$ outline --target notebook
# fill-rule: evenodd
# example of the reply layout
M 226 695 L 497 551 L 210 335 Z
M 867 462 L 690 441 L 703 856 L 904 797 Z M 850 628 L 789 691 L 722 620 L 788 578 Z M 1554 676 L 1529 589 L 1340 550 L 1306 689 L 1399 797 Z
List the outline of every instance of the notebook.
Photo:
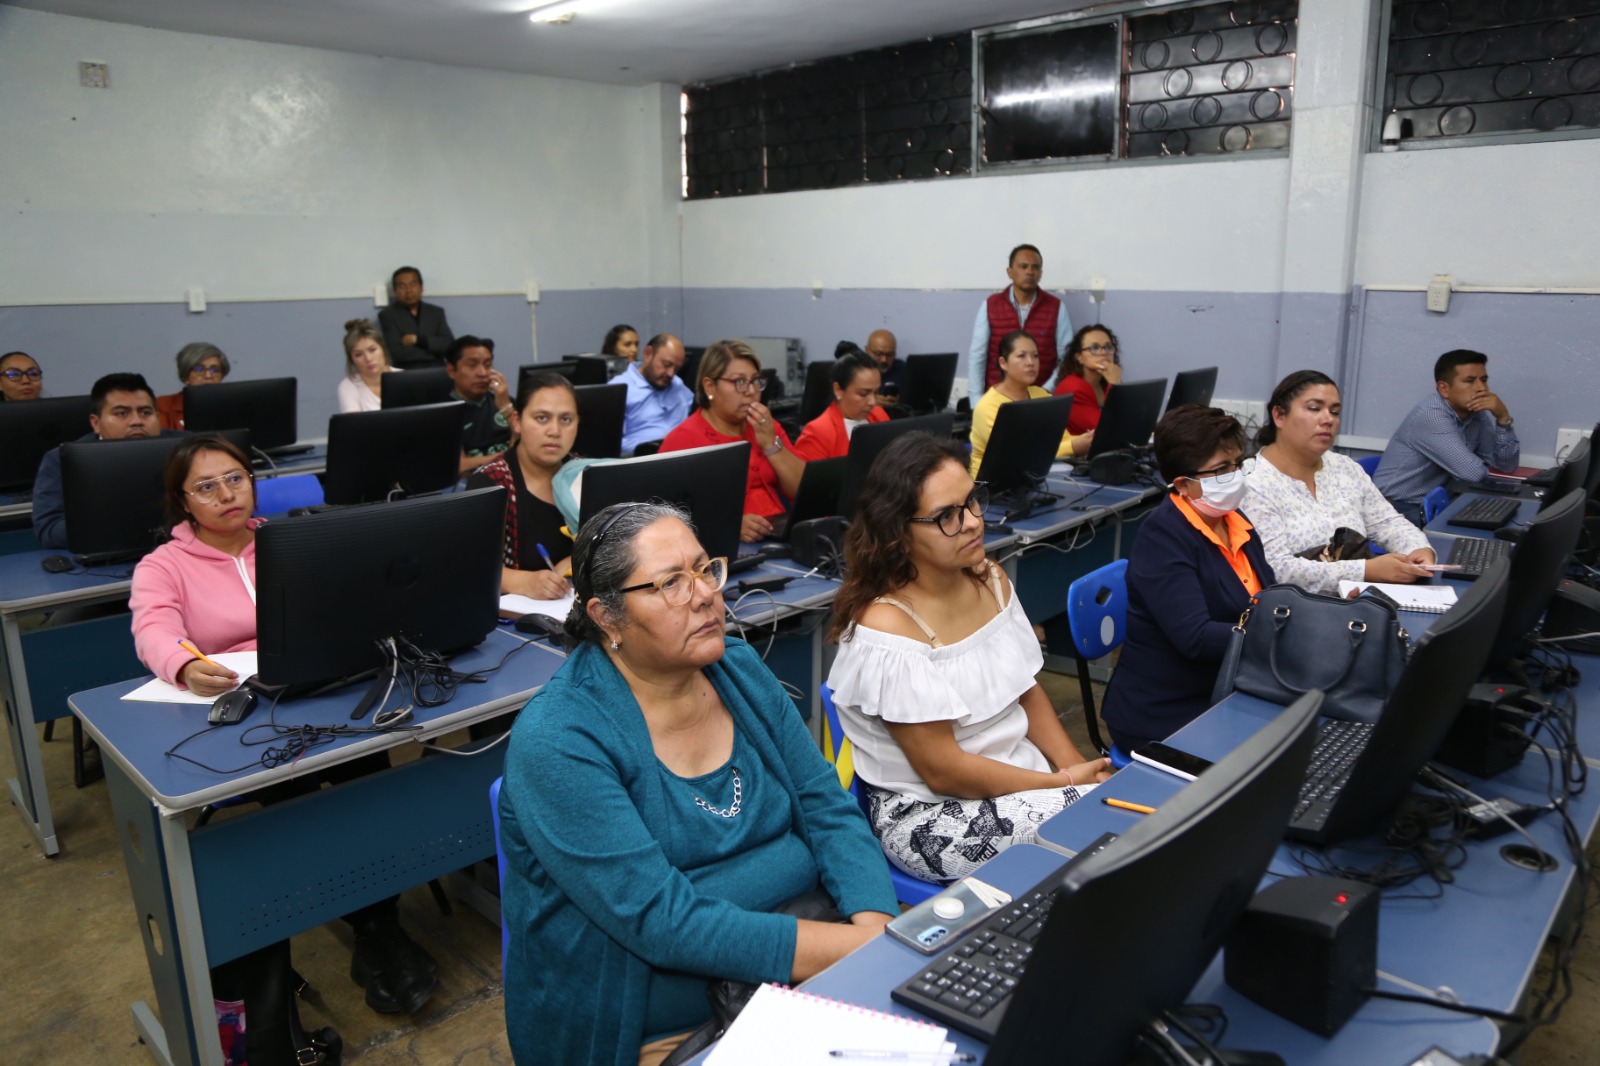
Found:
M 846 1062 L 882 1060 L 870 1054 L 864 1059 L 830 1055 L 834 1051 L 893 1052 L 912 1055 L 918 1064 L 943 1063 L 956 1054 L 944 1027 L 903 1016 L 879 1012 L 771 984 L 761 986 L 707 1058 L 707 1066 L 743 1066 L 752 1062 L 772 1066 L 835 1066 Z
M 215 696 L 200 696 L 185 688 L 180 688 L 157 678 L 152 678 L 149 682 L 122 696 L 123 701 L 179 703 L 210 706 L 215 700 Z M 248 651 L 216 654 L 209 656 L 212 660 L 236 672 L 242 680 L 256 674 L 258 652 Z
M 1440 584 L 1434 585 L 1359 582 L 1346 580 L 1339 583 L 1340 597 L 1347 597 L 1352 590 L 1360 591 L 1372 587 L 1392 598 L 1402 610 L 1420 613 L 1444 614 L 1456 603 L 1457 598 L 1454 586 Z

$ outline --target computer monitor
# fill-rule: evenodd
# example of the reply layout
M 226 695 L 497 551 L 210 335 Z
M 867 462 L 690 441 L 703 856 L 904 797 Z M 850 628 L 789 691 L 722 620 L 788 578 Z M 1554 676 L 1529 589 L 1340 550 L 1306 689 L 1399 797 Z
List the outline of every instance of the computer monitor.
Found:
M 1407 664 L 1321 829 L 1290 829 L 1289 836 L 1329 845 L 1381 829 L 1401 799 L 1411 790 L 1418 770 L 1434 755 L 1454 723 L 1495 640 L 1506 607 L 1509 566 L 1503 558 L 1491 564 L 1461 599 L 1417 640 Z
M 683 380 L 693 394 L 698 394 L 700 390 L 700 381 L 698 375 L 699 364 L 705 350 L 705 346 L 692 346 L 684 345 L 685 358 L 676 375 Z
M 976 480 L 988 483 L 992 494 L 1025 495 L 1042 486 L 1060 447 L 1067 427 L 1074 398 L 1070 394 L 1003 403 L 998 410 Z
M 804 389 L 799 408 L 799 417 L 802 424 L 808 423 L 823 413 L 829 404 L 833 401 L 832 382 L 832 372 L 836 364 L 836 360 L 827 360 L 807 363 Z
M 324 476 L 324 499 L 329 504 L 348 505 L 439 491 L 452 486 L 460 477 L 461 439 L 467 405 L 458 401 L 375 411 L 337 414 L 329 418 L 327 467 Z
M 1204 407 L 1211 404 L 1218 374 L 1217 366 L 1181 371 L 1175 376 L 1165 409 L 1167 413 L 1177 407 L 1189 404 L 1196 404 Z
M 739 549 L 745 489 L 749 474 L 749 442 L 743 441 L 591 465 L 582 473 L 580 498 L 580 523 L 615 503 L 661 500 L 677 504 L 690 514 L 701 544 L 709 556 L 735 558 Z
M 61 445 L 63 503 L 69 551 L 86 563 L 136 558 L 154 549 L 166 536 L 164 473 L 169 456 L 182 439 L 181 435 L 104 441 L 68 442 Z
M 1509 584 L 1503 616 L 1484 668 L 1493 671 L 1509 668 L 1521 647 L 1524 636 L 1532 631 L 1548 605 L 1565 569 L 1568 557 L 1576 546 L 1583 525 L 1586 499 L 1579 487 L 1547 506 L 1528 524 L 1511 557 L 1509 572 Z
M 797 525 L 815 519 L 839 515 L 839 498 L 848 466 L 848 457 L 840 457 L 812 460 L 805 463 L 792 507 L 785 521 L 773 534 L 776 539 L 788 540 Z
M 292 376 L 256 380 L 226 381 L 210 385 L 186 385 L 183 390 L 184 428 L 191 432 L 206 432 L 243 428 L 250 430 L 253 446 L 270 455 L 273 450 L 293 445 L 297 442 L 297 379 Z
M 90 431 L 91 396 L 44 397 L 29 401 L 0 403 L 0 492 L 31 488 L 44 453 L 67 441 L 74 441 Z
M 1595 500 L 1600 492 L 1600 456 L 1595 456 L 1595 449 L 1600 439 L 1600 423 L 1597 423 L 1587 439 L 1590 449 L 1590 458 L 1589 469 L 1584 482 L 1584 491 L 1586 499 Z
M 431 367 L 380 374 L 380 402 L 382 409 L 388 409 L 444 403 L 453 399 L 454 386 L 444 367 Z
M 960 356 L 956 353 L 928 353 L 908 356 L 906 360 L 906 380 L 905 393 L 899 400 L 917 414 L 944 412 L 948 407 Z
M 1133 1060 L 1141 1031 L 1166 1011 L 1181 1005 L 1258 889 L 1294 807 L 1313 746 L 1321 693 L 1312 691 L 1271 720 L 1202 775 L 1102 849 L 1065 869 L 1058 895 L 987 1051 L 988 1066 L 1017 1066 L 1068 1059 L 1079 1066 L 1120 1066 Z
M 1588 483 L 1591 464 L 1591 441 L 1585 437 L 1572 447 L 1558 468 L 1555 476 L 1541 503 L 1541 511 L 1548 509 L 1571 492 L 1582 490 Z
M 357 677 L 384 664 L 377 642 L 391 636 L 403 637 L 422 650 L 451 654 L 478 644 L 497 624 L 501 574 L 500 550 L 505 511 L 505 490 L 493 488 L 359 508 L 346 508 L 272 521 L 259 528 L 256 538 L 256 587 L 259 679 L 262 683 L 300 688 Z
M 604 385 L 609 379 L 609 363 L 605 356 L 586 356 L 577 357 L 569 361 L 564 361 L 562 365 L 565 369 L 558 367 L 556 372 L 565 374 L 575 386 Z
M 873 462 L 886 446 L 898 436 L 912 432 L 925 432 L 941 439 L 948 439 L 953 431 L 954 415 L 946 412 L 859 426 L 851 435 L 847 456 L 849 461 L 839 499 L 839 513 L 847 518 L 854 518 L 857 497 Z
M 575 385 L 578 416 L 578 428 L 573 450 L 578 455 L 588 458 L 615 458 L 620 457 L 628 388 L 625 384 Z
M 1164 377 L 1119 384 L 1109 388 L 1088 454 L 1089 460 L 1108 452 L 1144 447 L 1149 443 L 1153 430 L 1162 410 L 1162 402 L 1166 394 L 1167 381 Z

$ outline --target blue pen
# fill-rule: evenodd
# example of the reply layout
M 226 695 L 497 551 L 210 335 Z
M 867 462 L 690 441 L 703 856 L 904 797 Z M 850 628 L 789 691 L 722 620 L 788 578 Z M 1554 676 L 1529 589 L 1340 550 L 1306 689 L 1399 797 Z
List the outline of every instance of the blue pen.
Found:
M 556 569 L 549 553 L 545 547 L 541 544 L 536 543 L 536 547 L 540 555 L 546 563 L 550 570 L 555 571 Z

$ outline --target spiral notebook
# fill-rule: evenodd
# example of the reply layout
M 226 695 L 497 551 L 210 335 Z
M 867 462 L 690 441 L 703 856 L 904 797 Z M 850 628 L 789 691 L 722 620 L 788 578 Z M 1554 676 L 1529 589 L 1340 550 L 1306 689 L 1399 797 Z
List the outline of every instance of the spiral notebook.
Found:
M 894 1052 L 911 1055 L 917 1064 L 941 1063 L 957 1053 L 944 1027 L 898 1015 L 883 1013 L 768 983 L 759 988 L 706 1060 L 708 1066 L 743 1066 L 752 1062 L 769 1066 L 836 1066 L 853 1061 L 874 1061 L 872 1056 L 857 1060 L 847 1056 L 832 1056 L 833 1051 Z
M 1340 581 L 1339 588 L 1341 597 L 1348 595 L 1352 589 L 1361 591 L 1370 587 L 1375 588 L 1392 598 L 1402 610 L 1421 613 L 1440 614 L 1446 613 L 1457 601 L 1455 588 L 1451 585 L 1374 583 L 1370 582 Z

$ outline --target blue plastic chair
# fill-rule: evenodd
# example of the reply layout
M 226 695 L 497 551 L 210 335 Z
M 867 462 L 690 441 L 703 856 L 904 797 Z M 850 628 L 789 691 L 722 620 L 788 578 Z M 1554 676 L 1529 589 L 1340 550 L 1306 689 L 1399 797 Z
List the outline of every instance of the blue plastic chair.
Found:
M 830 687 L 825 684 L 820 687 L 819 694 L 824 713 L 824 738 L 843 787 L 854 797 L 865 815 L 870 819 L 870 802 L 853 770 L 851 746 L 843 731 Z M 940 891 L 944 886 L 924 881 L 907 873 L 896 866 L 884 856 L 898 902 L 909 906 L 919 903 Z
M 501 842 L 498 802 L 502 779 L 497 777 L 490 785 L 489 792 L 501 900 L 503 909 L 504 893 L 504 882 L 506 865 Z M 505 963 L 509 948 L 509 931 L 502 908 L 501 924 L 502 940 L 502 981 L 505 977 Z
M 1068 590 L 1066 607 L 1087 727 L 1091 741 L 1100 754 L 1110 757 L 1113 768 L 1120 769 L 1132 761 L 1117 745 L 1107 745 L 1101 735 L 1090 675 L 1090 662 L 1103 657 L 1119 646 L 1125 640 L 1127 595 L 1126 582 L 1127 559 L 1112 562 L 1073 581 Z
M 1377 455 L 1365 456 L 1355 460 L 1371 478 L 1374 475 L 1382 459 L 1382 453 Z
M 1424 525 L 1431 523 L 1436 516 L 1446 508 L 1451 501 L 1450 495 L 1444 486 L 1439 486 L 1431 490 L 1423 499 L 1423 509 Z
M 323 485 L 315 475 L 305 474 L 270 478 L 258 478 L 255 483 L 256 517 L 284 515 L 293 508 L 318 506 L 324 503 Z

